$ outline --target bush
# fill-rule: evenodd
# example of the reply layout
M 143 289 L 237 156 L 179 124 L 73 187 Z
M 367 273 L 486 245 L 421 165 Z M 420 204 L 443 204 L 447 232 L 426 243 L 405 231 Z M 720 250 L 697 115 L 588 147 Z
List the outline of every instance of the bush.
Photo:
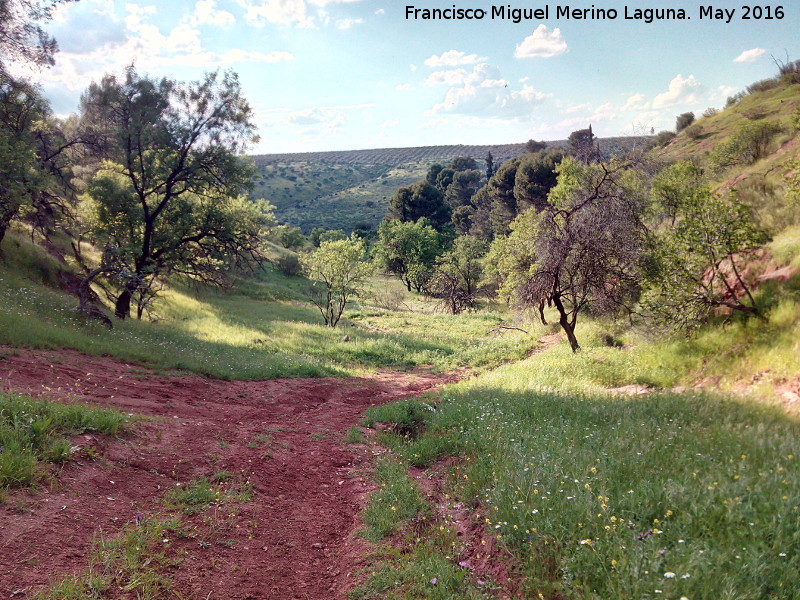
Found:
M 698 123 L 693 123 L 692 125 L 688 126 L 685 130 L 686 135 L 692 139 L 699 139 L 703 135 L 704 131 L 703 127 Z
M 714 107 L 708 107 L 703 113 L 703 117 L 710 117 L 715 115 L 719 113 L 719 109 L 718 109 Z
M 764 157 L 774 136 L 782 130 L 780 124 L 760 121 L 756 122 L 744 122 L 725 140 L 716 145 L 710 156 L 710 165 L 716 169 L 720 169 L 739 164 L 751 164 Z
M 676 133 L 681 131 L 690 125 L 695 121 L 695 116 L 693 112 L 686 112 L 676 117 Z
M 660 132 L 655 136 L 654 141 L 655 146 L 659 147 L 663 147 L 667 145 L 670 141 L 676 137 L 676 133 L 669 131 L 665 130 Z
M 780 81 L 774 78 L 770 78 L 755 82 L 749 85 L 746 89 L 748 94 L 767 91 L 775 88 L 780 85 Z
M 747 94 L 746 90 L 738 92 L 738 93 L 728 97 L 726 101 L 726 108 L 733 106 L 743 99 Z
M 291 254 L 287 253 L 282 255 L 276 260 L 275 265 L 281 273 L 287 276 L 295 276 L 301 273 L 302 268 L 299 260 L 296 254 Z

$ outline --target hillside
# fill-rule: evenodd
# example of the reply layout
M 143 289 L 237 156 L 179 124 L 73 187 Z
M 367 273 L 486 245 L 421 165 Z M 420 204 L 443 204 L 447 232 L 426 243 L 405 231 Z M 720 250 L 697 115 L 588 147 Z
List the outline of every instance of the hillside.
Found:
M 458 156 L 472 157 L 483 167 L 486 156 L 490 151 L 496 166 L 525 152 L 525 143 L 497 145 L 458 145 L 281 154 L 256 155 L 252 157 L 258 170 L 252 197 L 266 199 L 276 206 L 276 215 L 280 221 L 299 227 L 306 233 L 315 228 L 351 230 L 358 225 L 377 226 L 386 214 L 389 200 L 397 189 L 423 178 L 428 168 L 435 163 L 446 163 Z M 644 137 L 631 137 L 599 138 L 601 151 L 607 156 L 619 154 L 643 143 Z M 549 147 L 567 147 L 566 139 L 546 142 Z

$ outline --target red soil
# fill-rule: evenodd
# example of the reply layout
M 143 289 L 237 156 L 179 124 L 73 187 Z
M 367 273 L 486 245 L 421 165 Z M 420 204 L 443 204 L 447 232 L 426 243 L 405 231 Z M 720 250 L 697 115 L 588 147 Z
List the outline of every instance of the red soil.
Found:
M 223 470 L 253 484 L 253 500 L 237 504 L 228 502 L 182 518 L 189 535 L 164 542 L 165 553 L 178 561 L 168 574 L 182 599 L 340 599 L 353 586 L 367 546 L 352 534 L 358 529 L 357 516 L 372 488 L 367 478 L 373 455 L 368 445 L 345 445 L 342 438 L 369 406 L 428 391 L 456 377 L 452 375 L 384 374 L 361 378 L 288 379 L 250 382 L 229 382 L 179 374 L 156 374 L 139 366 L 67 350 L 33 351 L 0 347 L 0 386 L 16 392 L 63 401 L 86 401 L 138 415 L 161 418 L 138 422 L 121 440 L 86 434 L 75 439 L 79 456 L 32 491 L 12 491 L 0 509 L 0 595 L 22 598 L 31 596 L 39 587 L 66 574 L 86 571 L 93 539 L 110 538 L 139 514 L 144 518 L 170 513 L 162 498 L 168 489 Z M 118 592 L 118 598 L 132 598 L 131 592 Z

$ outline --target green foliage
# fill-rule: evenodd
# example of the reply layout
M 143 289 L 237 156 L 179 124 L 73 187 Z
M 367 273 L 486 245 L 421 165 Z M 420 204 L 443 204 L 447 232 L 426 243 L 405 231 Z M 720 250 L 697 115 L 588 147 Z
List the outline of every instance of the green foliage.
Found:
M 687 112 L 677 116 L 676 119 L 676 132 L 680 132 L 687 127 L 692 124 L 695 120 L 695 116 L 693 112 Z
M 285 248 L 290 249 L 297 250 L 301 248 L 306 240 L 300 228 L 285 224 L 275 227 L 271 233 L 272 237 Z
M 240 198 L 248 189 L 253 167 L 237 155 L 255 137 L 251 109 L 244 99 L 236 74 L 207 73 L 203 81 L 186 85 L 167 79 L 156 80 L 141 76 L 130 66 L 123 80 L 108 75 L 99 83 L 93 83 L 82 98 L 81 127 L 83 134 L 97 140 L 92 149 L 97 160 L 105 159 L 88 192 L 98 205 L 99 223 L 97 245 L 114 247 L 114 260 L 122 265 L 114 270 L 123 287 L 116 300 L 115 312 L 120 319 L 129 315 L 131 302 L 148 280 L 173 271 L 208 281 L 219 281 L 229 263 L 257 259 L 262 229 L 271 213 L 267 204 L 256 205 Z
M 407 222 L 415 222 L 424 217 L 428 219 L 435 228 L 440 229 L 449 222 L 451 211 L 445 202 L 442 191 L 427 181 L 423 180 L 409 186 L 401 187 L 390 199 L 388 218 Z
M 367 278 L 373 273 L 373 265 L 366 260 L 366 253 L 363 241 L 356 238 L 321 243 L 319 248 L 301 257 L 301 263 L 308 277 L 313 280 L 311 291 L 312 302 L 316 305 L 323 317 L 326 326 L 335 328 L 349 300 L 363 291 Z
M 440 299 L 450 314 L 457 314 L 468 309 L 474 309 L 477 305 L 483 271 L 482 259 L 488 249 L 488 244 L 479 238 L 467 235 L 458 237 L 451 249 L 438 258 L 430 280 L 427 285 L 428 292 L 434 297 Z
M 748 253 L 763 245 L 767 240 L 766 234 L 755 226 L 748 208 L 732 196 L 722 197 L 713 193 L 706 187 L 699 187 L 678 206 L 678 222 L 655 238 L 654 269 L 650 275 L 650 288 L 645 299 L 645 304 L 659 321 L 670 328 L 691 330 L 706 320 L 712 310 L 721 307 L 757 315 L 758 309 L 742 274 Z M 690 188 L 696 184 L 687 181 Z
M 554 305 L 559 313 L 559 323 L 566 334 L 574 352 L 580 349 L 574 330 L 580 312 L 590 307 L 596 312 L 612 312 L 628 302 L 639 277 L 639 267 L 644 244 L 642 217 L 644 210 L 644 195 L 638 174 L 629 168 L 629 163 L 621 162 L 583 164 L 572 158 L 566 158 L 557 165 L 558 183 L 550 192 L 547 207 L 538 218 L 522 215 L 518 217 L 522 222 L 513 233 L 495 246 L 492 254 L 495 265 L 516 270 L 513 274 L 500 274 L 506 295 L 513 289 L 513 296 L 522 304 L 539 308 L 541 314 L 545 303 Z M 518 248 L 526 243 L 531 247 L 515 257 Z
M 0 487 L 23 486 L 32 484 L 36 478 L 39 462 L 63 462 L 69 459 L 71 443 L 67 436 L 90 431 L 111 435 L 120 434 L 127 418 L 119 412 L 76 404 L 64 405 L 47 401 L 39 401 L 20 396 L 0 393 L 0 471 Z
M 252 486 L 247 482 L 235 482 L 229 473 L 222 472 L 216 474 L 211 478 L 203 476 L 193 480 L 184 485 L 170 489 L 164 497 L 165 502 L 170 506 L 179 508 L 187 514 L 195 514 L 204 510 L 212 505 L 219 505 L 225 502 L 246 502 L 252 500 Z
M 430 276 L 435 260 L 442 250 L 440 236 L 424 217 L 415 222 L 405 222 L 398 220 L 384 220 L 378 230 L 378 240 L 375 250 L 376 259 L 379 265 L 388 272 L 397 275 L 410 292 L 412 288 L 418 291 L 422 290 Z
M 765 156 L 771 142 L 775 135 L 782 131 L 780 124 L 769 121 L 747 121 L 739 125 L 728 138 L 715 146 L 709 158 L 712 167 L 719 170 L 736 165 L 749 165 L 759 160 Z
M 293 253 L 283 253 L 276 259 L 275 264 L 279 271 L 283 274 L 290 277 L 298 275 L 303 271 L 297 254 Z
M 651 188 L 651 196 L 653 203 L 653 209 L 659 216 L 674 224 L 679 211 L 687 201 L 687 199 L 695 195 L 704 184 L 703 170 L 698 167 L 690 161 L 678 161 L 663 169 L 653 177 Z

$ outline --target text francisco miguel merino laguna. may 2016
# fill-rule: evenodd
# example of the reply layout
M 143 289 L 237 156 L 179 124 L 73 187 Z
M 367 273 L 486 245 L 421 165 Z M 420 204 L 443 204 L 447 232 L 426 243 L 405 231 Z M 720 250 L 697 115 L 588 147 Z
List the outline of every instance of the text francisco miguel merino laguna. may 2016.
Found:
M 758 21 L 781 20 L 785 17 L 784 7 L 776 5 L 743 5 L 733 8 L 710 5 L 701 5 L 696 7 L 697 11 L 680 8 L 645 8 L 624 6 L 620 8 L 598 8 L 593 5 L 589 8 L 560 5 L 518 8 L 511 5 L 494 5 L 483 8 L 466 8 L 455 5 L 447 8 L 421 8 L 411 5 L 405 5 L 405 20 L 507 20 L 517 23 L 534 20 L 585 20 L 608 21 L 620 19 L 646 22 L 695 19 L 730 23 L 733 19 Z

